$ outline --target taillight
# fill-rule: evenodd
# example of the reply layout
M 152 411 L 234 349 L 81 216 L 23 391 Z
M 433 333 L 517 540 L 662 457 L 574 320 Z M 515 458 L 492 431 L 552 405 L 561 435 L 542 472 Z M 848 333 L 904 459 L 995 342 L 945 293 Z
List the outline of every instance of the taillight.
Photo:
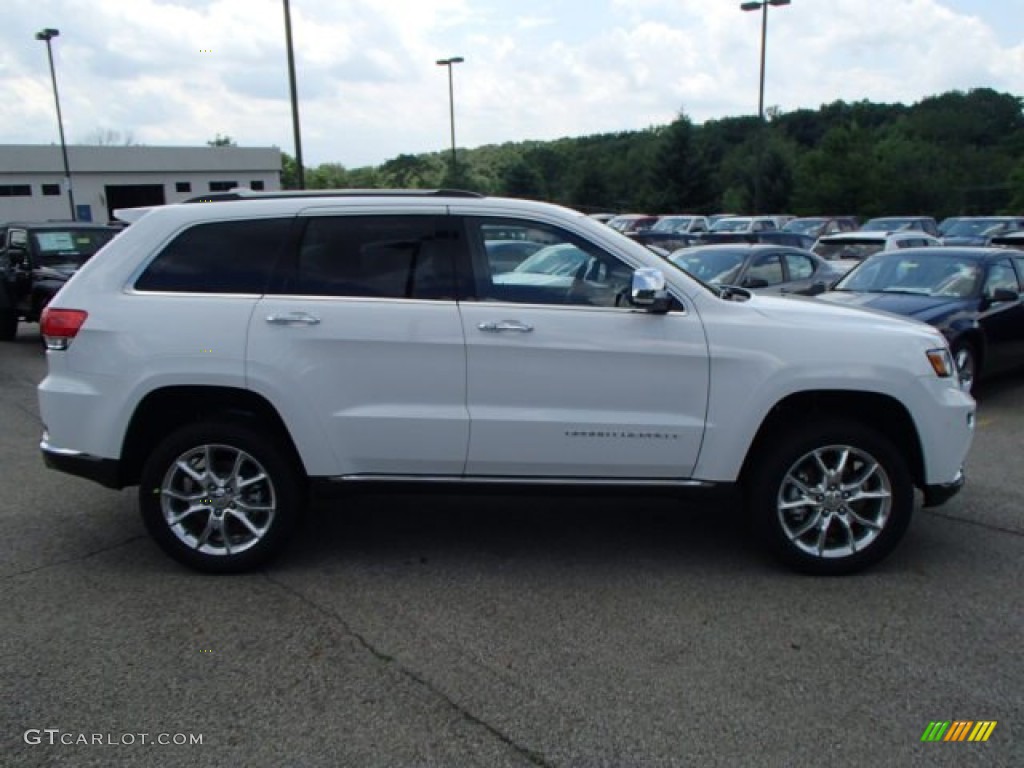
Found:
M 83 310 L 51 308 L 47 307 L 43 311 L 40 321 L 41 330 L 47 349 L 54 350 L 66 350 L 76 336 L 88 316 L 87 312 Z

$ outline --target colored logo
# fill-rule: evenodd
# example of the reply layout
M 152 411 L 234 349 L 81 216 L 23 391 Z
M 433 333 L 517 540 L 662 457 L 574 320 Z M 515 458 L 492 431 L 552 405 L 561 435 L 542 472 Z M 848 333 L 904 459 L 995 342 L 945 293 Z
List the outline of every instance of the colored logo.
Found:
M 997 721 L 931 721 L 921 737 L 921 742 L 958 741 L 984 742 L 988 740 L 997 724 Z

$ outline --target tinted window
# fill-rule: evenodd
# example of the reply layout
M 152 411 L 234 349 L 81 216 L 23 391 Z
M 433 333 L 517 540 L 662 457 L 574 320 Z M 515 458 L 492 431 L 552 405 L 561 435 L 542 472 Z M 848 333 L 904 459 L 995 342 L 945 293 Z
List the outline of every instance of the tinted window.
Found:
M 300 248 L 295 276 L 285 286 L 286 292 L 307 295 L 428 299 L 454 299 L 454 279 L 450 251 L 436 233 L 435 218 L 428 216 L 339 216 L 313 218 L 308 222 Z
M 257 220 L 205 223 L 194 226 L 178 235 L 149 265 L 134 285 L 137 290 L 212 293 L 263 293 L 271 270 L 286 240 L 291 219 L 263 219 Z
M 591 243 L 556 227 L 534 222 L 500 219 L 477 219 L 468 221 L 470 241 L 473 248 L 473 269 L 476 279 L 476 290 L 478 299 L 521 303 L 615 307 L 627 305 L 633 269 Z M 530 244 L 532 251 L 509 271 L 507 261 L 495 246 L 495 242 L 510 239 Z

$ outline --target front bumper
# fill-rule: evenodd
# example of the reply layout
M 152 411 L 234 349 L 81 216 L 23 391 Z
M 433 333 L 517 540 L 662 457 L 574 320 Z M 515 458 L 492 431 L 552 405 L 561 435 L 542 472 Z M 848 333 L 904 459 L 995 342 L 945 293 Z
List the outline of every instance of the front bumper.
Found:
M 96 457 L 76 451 L 58 448 L 50 444 L 44 434 L 40 447 L 45 465 L 50 468 L 88 479 L 112 489 L 120 489 L 125 486 L 121 479 L 120 464 L 119 460 Z
M 933 485 L 923 487 L 924 497 L 923 507 L 934 507 L 942 505 L 958 493 L 963 487 L 965 483 L 965 475 L 962 469 L 957 476 L 952 482 L 948 483 Z

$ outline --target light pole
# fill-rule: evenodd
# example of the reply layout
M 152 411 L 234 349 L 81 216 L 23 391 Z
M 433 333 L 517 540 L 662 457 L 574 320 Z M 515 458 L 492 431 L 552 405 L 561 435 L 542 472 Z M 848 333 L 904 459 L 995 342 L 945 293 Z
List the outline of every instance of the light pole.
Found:
M 72 221 L 77 220 L 68 159 L 56 78 L 51 45 L 52 38 L 59 36 L 59 29 L 47 28 L 36 33 L 35 38 L 46 42 L 50 70 L 55 101 L 65 177 L 65 183 L 67 190 Z
M 293 128 L 299 189 L 305 189 L 303 159 L 302 152 L 296 80 L 293 43 L 292 36 L 289 0 L 283 0 L 288 64 Z
M 792 0 L 754 0 L 741 3 L 740 8 L 744 11 L 754 11 L 761 10 L 762 14 L 759 96 L 758 105 L 759 129 L 755 183 L 755 213 L 761 213 L 762 195 L 761 189 L 762 183 L 761 178 L 762 174 L 764 119 L 764 94 L 766 50 L 767 16 L 768 6 L 782 6 L 789 5 Z
M 451 143 L 451 173 L 452 183 L 455 183 L 457 172 L 454 107 L 452 65 L 464 62 L 464 58 L 460 56 L 446 59 L 437 60 L 436 64 L 440 66 L 446 66 L 448 71 L 450 113 Z

